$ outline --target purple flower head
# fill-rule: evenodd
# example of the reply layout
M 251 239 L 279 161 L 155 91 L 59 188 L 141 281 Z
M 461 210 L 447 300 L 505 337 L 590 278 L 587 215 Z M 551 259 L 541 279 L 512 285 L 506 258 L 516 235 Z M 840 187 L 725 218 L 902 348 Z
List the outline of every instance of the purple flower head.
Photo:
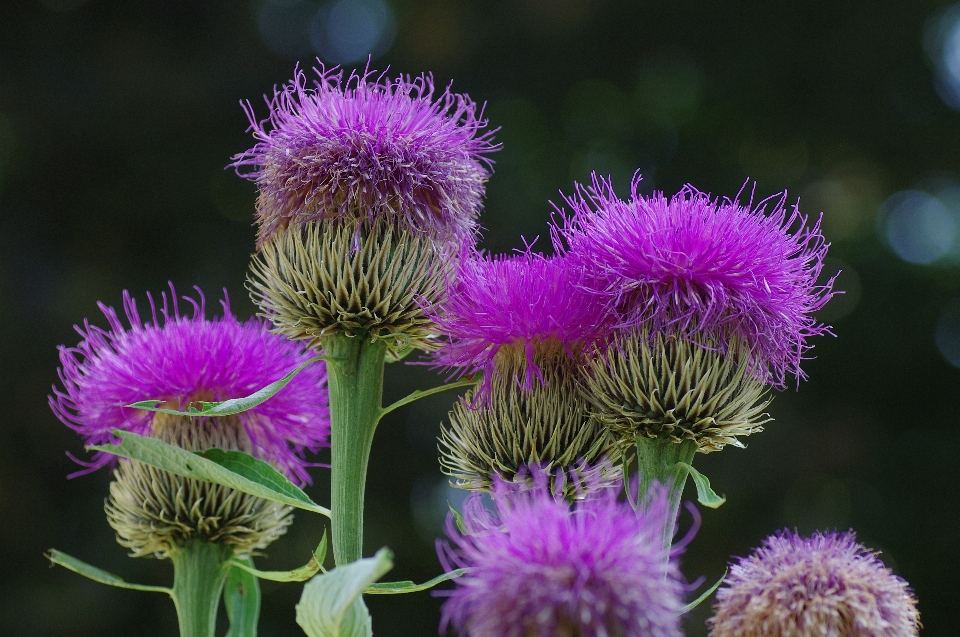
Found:
M 99 303 L 110 329 L 93 326 L 86 320 L 77 330 L 83 338 L 75 348 L 60 346 L 62 392 L 55 386 L 48 402 L 58 417 L 81 435 L 87 445 L 119 442 L 111 432 L 114 428 L 150 436 L 155 413 L 124 406 L 144 399 L 166 400 L 174 409 L 185 410 L 191 401 L 219 401 L 246 396 L 281 378 L 311 356 L 302 346 L 270 332 L 265 324 L 256 318 L 242 324 L 231 313 L 225 291 L 222 317 L 205 320 L 204 297 L 198 287 L 199 301 L 183 296 L 193 307 L 192 316 L 180 315 L 175 291 L 171 285 L 169 297 L 163 292 L 159 320 L 153 298 L 148 294 L 152 321 L 142 322 L 134 299 L 124 290 L 123 305 L 130 327 L 126 329 L 114 309 Z M 254 408 L 237 415 L 258 456 L 271 462 L 294 480 L 305 484 L 310 480 L 303 455 L 307 449 L 314 452 L 328 444 L 329 425 L 325 369 L 322 363 L 306 367 L 272 398 Z M 110 463 L 112 456 L 98 453 L 90 463 L 77 460 L 91 471 Z
M 254 180 L 261 189 L 257 212 L 260 243 L 279 229 L 295 224 L 348 215 L 363 217 L 387 216 L 441 240 L 472 235 L 492 163 L 485 155 L 500 148 L 491 142 L 492 131 L 480 134 L 486 123 L 476 105 L 467 95 L 452 93 L 448 87 L 436 100 L 432 76 L 387 78 L 368 69 L 361 75 L 354 72 L 345 81 L 343 72 L 320 65 L 313 88 L 308 88 L 304 73 L 298 69 L 293 80 L 267 100 L 270 117 L 258 122 L 249 103 L 244 105 L 257 145 L 234 157 L 233 168 L 250 167 L 253 171 L 240 175 Z
M 816 533 L 807 539 L 785 530 L 766 539 L 754 553 L 732 565 L 723 586 L 717 592 L 713 616 L 709 621 L 712 637 L 731 637 L 745 635 L 768 637 L 819 635 L 841 635 L 853 637 L 907 637 L 918 635 L 919 619 L 915 599 L 906 582 L 887 569 L 876 555 L 857 542 L 854 533 Z
M 438 551 L 447 571 L 453 566 L 470 569 L 458 579 L 443 608 L 441 631 L 450 624 L 469 637 L 552 637 L 556 635 L 644 637 L 679 637 L 683 587 L 676 564 L 667 554 L 659 539 L 666 511 L 664 490 L 652 490 L 652 500 L 638 511 L 628 502 L 617 501 L 618 488 L 592 491 L 572 505 L 544 487 L 519 492 L 515 486 L 501 482 L 494 487 L 495 512 L 485 509 L 479 495 L 468 497 L 463 506 L 463 534 L 448 517 L 447 533 L 456 548 L 438 542 Z
M 810 227 L 795 206 L 789 213 L 784 206 L 786 194 L 772 201 L 772 211 L 766 212 L 770 199 L 745 207 L 735 200 L 715 199 L 688 186 L 669 199 L 659 192 L 645 198 L 638 193 L 639 175 L 633 177 L 631 198 L 626 202 L 615 196 L 610 182 L 594 176 L 591 189 L 579 186 L 575 195 L 565 199 L 574 212 L 561 228 L 553 228 L 556 243 L 566 243 L 567 256 L 597 270 L 603 283 L 596 293 L 615 296 L 623 324 L 643 324 L 654 333 L 663 330 L 677 331 L 692 341 L 718 341 L 724 349 L 732 336 L 742 337 L 748 345 L 756 370 L 776 386 L 783 386 L 787 372 L 800 379 L 805 376 L 799 366 L 808 347 L 806 338 L 828 332 L 828 327 L 817 323 L 812 314 L 830 299 L 833 279 L 821 287 L 816 284 L 828 246 L 819 230 L 819 220 Z
M 603 299 L 589 292 L 583 268 L 575 261 L 561 257 L 548 257 L 528 251 L 517 255 L 488 257 L 475 253 L 461 259 L 455 278 L 448 286 L 446 300 L 433 314 L 439 332 L 449 338 L 449 343 L 435 353 L 434 358 L 440 366 L 462 369 L 466 374 L 483 370 L 487 387 L 493 374 L 505 372 L 497 367 L 498 354 L 505 350 L 522 361 L 522 386 L 529 390 L 534 378 L 543 383 L 541 371 L 534 361 L 534 353 L 575 357 L 583 347 L 603 337 L 609 328 L 608 305 Z M 506 373 L 517 373 L 516 368 Z

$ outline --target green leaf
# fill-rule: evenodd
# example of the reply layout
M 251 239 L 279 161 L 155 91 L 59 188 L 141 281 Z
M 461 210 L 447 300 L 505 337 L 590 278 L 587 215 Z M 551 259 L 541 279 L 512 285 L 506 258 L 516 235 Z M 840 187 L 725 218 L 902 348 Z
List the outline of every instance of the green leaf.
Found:
M 689 463 L 678 462 L 677 465 L 685 468 L 690 474 L 695 484 L 697 490 L 699 503 L 710 508 L 717 508 L 725 502 L 726 498 L 718 495 L 712 490 L 709 480 L 702 474 L 695 469 Z
M 400 594 L 417 592 L 429 589 L 438 584 L 461 576 L 466 572 L 466 569 L 456 569 L 453 571 L 445 573 L 422 584 L 416 584 L 412 581 L 406 581 L 375 583 L 368 587 L 364 592 L 366 594 Z
M 448 502 L 448 507 L 455 519 L 456 524 L 459 531 L 462 535 L 466 535 L 465 525 L 463 515 Z
M 223 416 L 236 414 L 250 409 L 266 401 L 282 389 L 301 371 L 311 364 L 321 360 L 328 360 L 327 356 L 318 356 L 310 359 L 297 367 L 285 376 L 248 396 L 219 402 L 196 401 L 189 404 L 187 412 L 158 407 L 166 400 L 155 399 L 140 401 L 126 406 L 129 407 L 175 415 L 188 416 Z M 194 406 L 200 404 L 199 409 Z
M 416 390 L 405 397 L 380 410 L 378 420 L 395 409 L 411 403 L 421 398 L 456 388 L 474 385 L 479 381 L 479 375 L 475 375 L 468 378 L 436 387 L 426 390 Z
M 284 582 L 305 581 L 309 579 L 322 569 L 322 565 L 325 558 L 327 546 L 326 529 L 320 544 L 309 561 L 305 566 L 289 571 L 261 571 L 253 567 L 252 560 L 248 563 L 236 561 L 230 562 L 233 567 L 241 569 L 257 578 L 271 581 Z
M 87 449 L 113 454 L 147 464 L 182 476 L 216 483 L 262 498 L 321 514 L 330 517 L 329 509 L 316 504 L 300 489 L 268 464 L 241 452 L 213 449 L 198 453 L 190 452 L 160 440 L 114 429 L 113 434 L 122 439 L 121 443 L 91 446 Z
M 306 504 L 317 507 L 304 492 L 287 478 L 268 463 L 255 458 L 244 452 L 233 450 L 224 450 L 217 448 L 212 448 L 204 451 L 192 452 L 201 457 L 211 461 L 231 472 L 258 484 L 268 487 L 278 493 Z
M 94 581 L 115 587 L 150 592 L 159 592 L 172 595 L 172 590 L 166 587 L 135 584 L 127 582 L 121 578 L 55 549 L 51 549 L 44 555 L 54 564 L 59 565 Z
M 392 553 L 387 549 L 381 549 L 374 557 L 362 559 L 336 568 L 327 573 L 316 576 L 305 585 L 300 601 L 296 608 L 296 621 L 309 637 L 372 637 L 372 628 L 370 616 L 361 596 L 364 590 L 392 568 Z
M 726 569 L 723 576 L 713 585 L 697 598 L 697 599 L 683 607 L 680 612 L 681 615 L 689 612 L 706 600 L 711 594 L 713 594 L 722 583 L 728 573 L 728 569 Z
M 256 637 L 261 601 L 259 582 L 255 576 L 238 566 L 241 560 L 233 560 L 224 589 L 224 602 L 228 619 L 231 625 L 225 637 Z M 247 566 L 252 566 L 252 559 L 248 557 L 242 560 Z

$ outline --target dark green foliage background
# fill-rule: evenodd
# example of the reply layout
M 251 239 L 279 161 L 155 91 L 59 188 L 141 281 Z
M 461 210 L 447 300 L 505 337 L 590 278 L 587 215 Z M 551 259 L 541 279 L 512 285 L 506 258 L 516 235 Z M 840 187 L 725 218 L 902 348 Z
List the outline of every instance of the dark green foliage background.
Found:
M 696 460 L 728 503 L 717 511 L 704 510 L 704 526 L 682 561 L 687 578 L 717 579 L 730 555 L 743 554 L 775 529 L 853 528 L 917 589 L 926 636 L 953 636 L 960 621 L 960 422 L 960 373 L 937 353 L 932 332 L 940 311 L 960 293 L 959 268 L 905 265 L 877 240 L 872 218 L 883 199 L 933 171 L 960 171 L 960 116 L 938 100 L 921 42 L 924 21 L 946 6 L 943 2 L 538 0 L 491 2 L 396 0 L 397 41 L 374 65 L 405 73 L 428 71 L 482 102 L 503 146 L 487 191 L 484 246 L 501 253 L 545 233 L 552 201 L 595 168 L 613 175 L 622 194 L 635 167 L 644 168 L 645 187 L 673 192 L 687 182 L 712 193 L 734 196 L 749 175 L 759 198 L 787 187 L 806 213 L 824 215 L 833 268 L 844 266 L 848 296 L 826 311 L 838 338 L 820 338 L 806 369 L 811 379 L 778 394 L 771 410 L 777 420 L 743 450 L 731 449 Z M 0 635 L 173 635 L 176 630 L 174 608 L 165 597 L 108 588 L 46 565 L 41 553 L 52 546 L 144 584 L 170 583 L 168 563 L 127 559 L 102 515 L 108 472 L 66 480 L 76 467 L 63 453 L 83 454 L 78 438 L 52 415 L 45 402 L 58 365 L 56 346 L 78 342 L 71 326 L 87 317 L 102 325 L 96 301 L 118 306 L 122 290 L 160 292 L 170 279 L 183 294 L 199 284 L 213 309 L 219 289 L 226 286 L 239 316 L 254 312 L 242 285 L 255 234 L 251 225 L 255 188 L 223 168 L 231 156 L 252 144 L 238 100 L 250 98 L 264 115 L 260 95 L 291 77 L 295 59 L 276 57 L 260 41 L 249 1 L 7 0 L 0 5 L 0 474 Z M 449 396 L 399 410 L 381 425 L 373 452 L 368 501 L 367 553 L 387 544 L 396 551 L 396 578 L 428 579 L 440 571 L 429 535 L 412 517 L 413 489 L 440 482 L 433 440 Z M 369 600 L 377 636 L 436 635 L 440 600 L 422 594 Z M 304 562 L 320 536 L 320 518 L 299 512 L 297 526 L 257 562 L 263 568 L 292 568 Z M 300 634 L 293 613 L 299 585 L 264 584 L 263 637 Z M 399 366 L 389 369 L 387 401 L 439 382 L 423 367 Z M 311 496 L 327 503 L 326 470 L 318 469 Z M 689 635 L 704 635 L 705 607 L 689 618 Z

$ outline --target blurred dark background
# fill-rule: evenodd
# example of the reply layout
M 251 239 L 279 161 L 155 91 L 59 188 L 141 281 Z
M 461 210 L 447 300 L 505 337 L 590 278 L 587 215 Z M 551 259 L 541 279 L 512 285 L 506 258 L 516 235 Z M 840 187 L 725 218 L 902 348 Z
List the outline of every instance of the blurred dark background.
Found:
M 486 201 L 484 246 L 499 253 L 540 235 L 544 249 L 551 201 L 594 170 L 611 175 L 623 195 L 634 169 L 643 169 L 645 190 L 674 192 L 687 182 L 713 194 L 734 196 L 749 177 L 759 197 L 787 189 L 806 214 L 819 215 L 831 246 L 828 270 L 843 269 L 837 286 L 847 292 L 822 311 L 837 336 L 817 338 L 807 380 L 778 394 L 771 410 L 777 421 L 740 449 L 699 457 L 697 465 L 729 499 L 721 509 L 703 511 L 704 526 L 682 561 L 687 578 L 719 578 L 730 555 L 743 555 L 778 528 L 852 528 L 915 588 L 928 636 L 955 635 L 960 616 L 960 207 L 960 11 L 943 1 L 875 2 L 552 0 L 469 2 L 462 0 L 256 0 L 252 1 L 6 0 L 0 4 L 0 563 L 0 635 L 175 635 L 175 609 L 165 596 L 102 587 L 63 569 L 49 569 L 42 553 L 53 546 L 137 582 L 169 584 L 169 563 L 126 558 L 102 515 L 108 472 L 66 480 L 76 467 L 63 452 L 83 453 L 79 440 L 48 410 L 46 396 L 57 377 L 57 345 L 78 342 L 71 326 L 87 317 L 103 325 L 95 301 L 118 305 L 122 290 L 161 292 L 169 279 L 185 294 L 196 283 L 212 298 L 225 286 L 241 318 L 254 312 L 243 286 L 253 240 L 254 187 L 223 167 L 252 143 L 238 100 L 250 99 L 265 116 L 260 96 L 291 77 L 296 63 L 311 67 L 316 56 L 353 68 L 372 54 L 374 68 L 416 74 L 425 71 L 482 102 L 502 144 Z M 387 544 L 397 552 L 393 578 L 425 580 L 440 572 L 433 546 L 448 500 L 458 500 L 437 469 L 435 435 L 453 396 L 443 394 L 394 413 L 380 428 L 373 452 L 367 507 L 367 550 Z M 369 599 L 377 635 L 435 635 L 440 601 L 424 594 Z M 284 569 L 301 565 L 319 538 L 321 518 L 302 513 L 296 526 L 259 561 L 261 568 Z M 261 636 L 302 635 L 293 618 L 300 585 L 265 583 Z M 389 369 L 387 400 L 440 381 L 424 367 L 399 366 Z M 313 496 L 328 503 L 326 472 L 317 469 Z M 705 635 L 703 606 L 687 622 L 689 635 Z

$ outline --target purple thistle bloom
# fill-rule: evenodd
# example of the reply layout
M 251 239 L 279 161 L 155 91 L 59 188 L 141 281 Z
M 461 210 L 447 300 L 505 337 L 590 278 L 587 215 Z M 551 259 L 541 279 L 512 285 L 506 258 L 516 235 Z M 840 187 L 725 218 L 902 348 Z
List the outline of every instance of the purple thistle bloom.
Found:
M 788 213 L 784 206 L 786 193 L 773 203 L 773 211 L 766 212 L 767 199 L 752 207 L 727 199 L 715 199 L 688 186 L 669 199 L 659 192 L 645 198 L 638 193 L 639 175 L 634 177 L 630 201 L 618 199 L 610 183 L 594 175 L 591 189 L 579 187 L 575 195 L 565 199 L 574 212 L 563 228 L 553 228 L 556 243 L 566 242 L 568 256 L 598 270 L 603 282 L 596 293 L 615 296 L 624 324 L 644 324 L 654 333 L 661 330 L 678 331 L 694 342 L 717 340 L 723 348 L 734 335 L 746 340 L 758 370 L 775 386 L 783 386 L 787 372 L 799 379 L 806 377 L 799 366 L 809 348 L 806 338 L 828 332 L 828 327 L 817 323 L 812 314 L 830 300 L 833 278 L 824 286 L 815 285 L 828 247 L 819 229 L 819 220 L 811 227 L 795 207 Z
M 449 517 L 446 530 L 456 548 L 438 542 L 438 552 L 446 570 L 453 566 L 470 569 L 458 579 L 443 608 L 441 631 L 451 624 L 469 637 L 553 637 L 561 634 L 588 637 L 679 637 L 683 587 L 677 566 L 659 540 L 666 511 L 665 491 L 655 489 L 638 513 L 629 502 L 617 502 L 618 488 L 594 491 L 572 505 L 546 490 L 542 474 L 540 488 L 524 491 L 499 481 L 494 488 L 495 513 L 485 509 L 479 495 L 468 497 L 463 506 L 463 535 Z
M 439 366 L 462 369 L 466 374 L 483 370 L 487 387 L 496 369 L 494 362 L 499 352 L 508 347 L 517 347 L 526 361 L 522 387 L 531 388 L 534 377 L 544 383 L 540 370 L 534 361 L 534 352 L 538 347 L 566 353 L 572 358 L 585 346 L 604 337 L 609 329 L 608 303 L 588 292 L 583 269 L 574 261 L 560 257 L 546 257 L 529 251 L 518 255 L 487 257 L 477 254 L 461 259 L 454 280 L 448 285 L 446 301 L 434 311 L 433 319 L 439 332 L 449 338 L 449 343 L 433 355 Z
M 785 530 L 766 539 L 760 549 L 732 565 L 723 586 L 717 592 L 714 615 L 709 621 L 712 637 L 804 637 L 808 635 L 840 635 L 852 637 L 907 637 L 918 635 L 919 619 L 915 599 L 906 582 L 886 568 L 877 555 L 856 542 L 855 533 L 816 533 L 807 539 Z
M 343 72 L 321 66 L 314 88 L 307 88 L 305 75 L 298 69 L 294 79 L 267 100 L 270 116 L 258 122 L 249 103 L 244 105 L 257 145 L 234 158 L 233 168 L 252 167 L 252 172 L 240 175 L 255 180 L 261 190 L 258 205 L 259 243 L 285 226 L 349 215 L 371 218 L 387 215 L 406 226 L 445 241 L 473 234 L 492 160 L 483 156 L 500 148 L 490 141 L 494 131 L 478 134 L 487 124 L 470 97 L 445 90 L 435 101 L 432 76 L 385 78 L 369 70 L 343 79 Z
M 124 406 L 145 399 L 167 400 L 172 407 L 183 411 L 193 401 L 219 401 L 246 396 L 281 378 L 311 356 L 302 346 L 270 332 L 259 318 L 241 324 L 231 313 L 225 292 L 222 317 L 206 320 L 203 294 L 199 301 L 183 296 L 194 308 L 191 318 L 180 314 L 173 286 L 169 297 L 162 293 L 161 323 L 152 296 L 148 295 L 153 322 L 142 322 L 134 299 L 124 290 L 123 302 L 130 329 L 124 327 L 114 308 L 99 304 L 111 328 L 107 330 L 92 325 L 85 319 L 83 327 L 76 327 L 83 340 L 74 348 L 59 346 L 62 368 L 58 371 L 65 390 L 54 388 L 48 402 L 58 417 L 83 437 L 86 445 L 119 442 L 110 430 L 114 428 L 150 436 L 155 413 Z M 306 450 L 314 452 L 328 445 L 329 429 L 325 369 L 322 363 L 307 366 L 270 400 L 237 415 L 259 457 L 269 461 L 300 484 L 310 482 L 303 455 Z M 100 453 L 90 462 L 76 461 L 89 467 L 83 474 L 108 464 L 114 456 Z

